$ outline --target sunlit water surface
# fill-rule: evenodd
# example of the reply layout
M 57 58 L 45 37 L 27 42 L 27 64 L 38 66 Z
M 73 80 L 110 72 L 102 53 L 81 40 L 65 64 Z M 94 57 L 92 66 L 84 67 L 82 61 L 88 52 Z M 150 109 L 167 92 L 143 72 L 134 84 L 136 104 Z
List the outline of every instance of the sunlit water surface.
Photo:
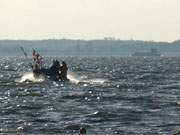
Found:
M 58 57 L 55 59 L 67 61 L 69 72 L 68 76 L 71 81 L 66 83 L 60 82 L 49 81 L 42 77 L 38 78 L 34 78 L 30 68 L 30 61 L 23 58 L 5 57 L 0 57 L 0 134 L 15 134 L 17 133 L 29 135 L 62 134 L 70 134 L 77 135 L 80 127 L 86 127 L 88 135 L 147 135 L 168 135 L 173 134 L 179 130 L 180 126 L 180 58 L 142 58 L 120 57 L 105 57 L 97 58 L 93 57 L 89 58 L 87 57 L 82 58 L 78 57 L 68 57 L 64 58 Z M 44 58 L 45 66 L 49 66 L 53 58 Z

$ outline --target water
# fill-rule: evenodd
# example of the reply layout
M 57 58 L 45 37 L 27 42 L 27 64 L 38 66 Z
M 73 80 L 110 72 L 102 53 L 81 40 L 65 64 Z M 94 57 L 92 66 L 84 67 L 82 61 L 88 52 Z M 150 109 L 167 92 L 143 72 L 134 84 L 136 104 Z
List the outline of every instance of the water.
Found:
M 177 57 L 147 58 L 117 57 L 109 57 L 93 58 L 83 57 L 85 58 L 76 57 L 56 58 L 59 60 L 66 60 L 68 64 L 70 71 L 68 76 L 71 81 L 66 83 L 49 81 L 42 78 L 36 80 L 32 76 L 29 66 L 29 60 L 21 58 L 1 57 L 0 62 L 0 134 L 9 134 L 40 135 L 51 134 L 78 135 L 79 129 L 81 127 L 86 127 L 88 135 L 113 135 L 117 134 L 128 135 L 166 135 L 175 134 L 180 128 L 180 58 Z M 51 63 L 52 58 L 45 58 L 47 61 L 46 66 Z M 25 81 L 28 77 L 32 81 Z

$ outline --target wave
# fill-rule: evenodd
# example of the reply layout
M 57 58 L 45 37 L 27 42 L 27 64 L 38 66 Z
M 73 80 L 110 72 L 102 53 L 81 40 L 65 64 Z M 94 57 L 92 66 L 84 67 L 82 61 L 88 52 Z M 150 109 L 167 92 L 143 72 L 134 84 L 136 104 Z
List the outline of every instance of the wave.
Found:
M 79 76 L 74 73 L 70 71 L 71 72 L 68 72 L 67 78 L 69 79 L 71 83 L 80 84 L 102 84 L 108 82 L 110 82 L 106 79 L 99 78 L 93 79 L 87 79 L 81 76 Z M 20 83 L 27 82 L 43 82 L 45 80 L 45 76 L 41 75 L 37 77 L 37 76 L 35 77 L 33 73 L 34 72 L 28 72 L 24 73 L 20 80 L 15 81 Z
M 28 72 L 24 73 L 20 80 L 18 80 L 16 81 L 20 83 L 27 82 L 43 82 L 45 79 L 45 77 L 41 75 L 37 77 L 34 76 L 33 72 Z
M 87 79 L 87 77 L 81 76 L 76 75 L 76 74 L 71 71 L 70 71 L 67 76 L 68 78 L 72 83 L 80 84 L 84 83 L 82 84 L 86 83 L 91 84 L 103 84 L 109 82 L 107 79 L 100 78 L 92 79 Z

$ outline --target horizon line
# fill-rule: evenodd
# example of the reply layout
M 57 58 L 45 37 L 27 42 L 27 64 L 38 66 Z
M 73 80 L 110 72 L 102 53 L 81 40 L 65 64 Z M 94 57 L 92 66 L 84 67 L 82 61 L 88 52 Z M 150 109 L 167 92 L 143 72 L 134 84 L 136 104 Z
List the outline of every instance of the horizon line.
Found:
M 167 41 L 157 40 L 159 41 L 155 40 L 151 40 L 135 39 L 132 38 L 128 39 L 124 39 L 112 37 L 105 37 L 103 38 L 95 38 L 91 39 L 75 38 L 36 38 L 38 39 L 34 38 L 30 39 L 24 38 L 8 38 L 0 39 L 0 41 L 6 40 L 9 41 L 36 41 L 51 40 L 75 40 L 90 41 L 101 40 L 116 41 L 137 41 L 152 42 L 161 42 L 172 43 L 176 41 L 179 41 L 180 39 L 175 40 L 171 41 Z

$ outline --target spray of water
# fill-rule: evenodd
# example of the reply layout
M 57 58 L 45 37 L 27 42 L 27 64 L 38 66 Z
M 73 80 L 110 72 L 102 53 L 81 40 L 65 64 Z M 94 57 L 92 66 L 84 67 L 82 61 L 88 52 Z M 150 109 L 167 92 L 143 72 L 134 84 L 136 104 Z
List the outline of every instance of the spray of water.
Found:
M 87 79 L 87 77 L 81 76 L 76 75 L 76 74 L 71 71 L 69 73 L 68 71 L 68 76 L 67 76 L 69 80 L 73 83 L 80 84 L 80 83 L 95 84 L 102 84 L 108 82 L 110 82 L 106 79 L 99 78 L 93 79 Z
M 29 81 L 30 82 L 41 82 L 45 80 L 45 77 L 44 76 L 40 76 L 36 77 L 34 76 L 33 72 L 28 72 L 24 74 L 18 82 L 22 83 L 25 82 Z
M 81 80 L 78 78 L 72 75 L 73 74 L 68 74 L 67 77 L 70 81 L 71 82 L 76 84 L 80 83 Z
M 78 76 L 78 75 L 70 71 L 69 71 L 67 76 L 70 81 L 71 82 L 77 84 L 102 84 L 108 82 L 108 80 L 104 79 L 96 79 L 98 78 L 94 79 L 87 79 L 87 78 L 82 76 Z M 34 72 L 26 72 L 28 73 L 24 73 L 24 74 L 21 78 L 21 79 L 16 82 L 22 83 L 25 82 L 42 82 L 46 79 L 45 78 L 44 76 L 40 76 L 36 77 L 38 76 L 35 77 L 33 73 Z

